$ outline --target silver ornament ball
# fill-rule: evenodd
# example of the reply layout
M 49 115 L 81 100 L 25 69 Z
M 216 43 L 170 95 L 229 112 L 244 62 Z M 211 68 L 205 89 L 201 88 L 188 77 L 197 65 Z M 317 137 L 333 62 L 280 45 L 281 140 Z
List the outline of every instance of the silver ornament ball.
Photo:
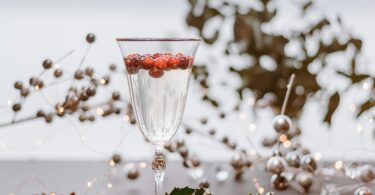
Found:
M 293 151 L 289 152 L 286 156 L 286 160 L 289 166 L 297 168 L 300 166 L 300 157 L 299 153 L 295 151 Z
M 276 174 L 281 174 L 285 169 L 286 163 L 284 159 L 278 156 L 273 156 L 275 157 L 271 157 L 267 162 L 266 167 L 269 172 Z
M 285 177 L 281 174 L 274 174 L 273 176 L 272 174 L 271 180 L 271 184 L 274 189 L 281 191 L 286 190 L 284 189 L 288 188 L 288 181 L 286 177 Z
M 298 184 L 306 190 L 308 190 L 311 186 L 313 183 L 314 175 L 312 173 L 308 172 L 306 172 L 302 171 L 297 174 L 295 179 Z
M 372 195 L 372 192 L 369 188 L 365 187 L 361 187 L 357 189 L 354 193 L 354 195 Z
M 290 129 L 292 124 L 291 120 L 288 116 L 284 115 L 277 115 L 273 120 L 273 128 L 274 128 L 276 132 L 281 133 L 285 133 L 289 131 Z
M 313 172 L 317 169 L 317 164 L 313 156 L 311 155 L 306 155 L 302 157 L 301 161 L 301 165 L 302 169 L 306 171 Z

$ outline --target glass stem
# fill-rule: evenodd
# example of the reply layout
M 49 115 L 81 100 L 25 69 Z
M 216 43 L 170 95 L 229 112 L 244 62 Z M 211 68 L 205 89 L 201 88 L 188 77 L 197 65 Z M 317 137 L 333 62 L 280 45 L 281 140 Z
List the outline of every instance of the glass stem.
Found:
M 166 164 L 165 156 L 163 152 L 163 144 L 156 144 L 155 147 L 155 154 L 154 159 L 152 163 L 152 168 L 154 172 L 155 190 L 155 194 L 158 195 L 163 195 L 163 184 L 165 172 Z

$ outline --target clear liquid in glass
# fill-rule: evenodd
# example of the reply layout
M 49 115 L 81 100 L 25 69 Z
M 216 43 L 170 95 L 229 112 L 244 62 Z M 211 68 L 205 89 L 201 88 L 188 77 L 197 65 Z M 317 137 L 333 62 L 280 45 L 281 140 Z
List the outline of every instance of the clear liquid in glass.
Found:
M 163 76 L 159 78 L 154 78 L 150 76 L 147 70 L 141 70 L 135 74 L 128 74 L 128 79 L 133 106 L 139 127 L 142 133 L 148 141 L 155 144 L 164 143 L 170 139 L 176 132 L 180 124 L 182 117 L 185 105 L 191 71 L 189 67 L 188 69 L 181 69 L 165 71 Z

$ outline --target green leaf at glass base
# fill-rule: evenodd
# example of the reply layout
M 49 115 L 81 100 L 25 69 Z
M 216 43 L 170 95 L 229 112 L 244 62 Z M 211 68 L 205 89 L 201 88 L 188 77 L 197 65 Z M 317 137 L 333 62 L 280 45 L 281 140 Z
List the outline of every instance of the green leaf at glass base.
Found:
M 174 188 L 172 192 L 170 194 L 166 193 L 166 195 L 208 195 L 210 194 L 205 194 L 205 190 L 203 188 L 195 189 L 187 187 L 183 188 Z

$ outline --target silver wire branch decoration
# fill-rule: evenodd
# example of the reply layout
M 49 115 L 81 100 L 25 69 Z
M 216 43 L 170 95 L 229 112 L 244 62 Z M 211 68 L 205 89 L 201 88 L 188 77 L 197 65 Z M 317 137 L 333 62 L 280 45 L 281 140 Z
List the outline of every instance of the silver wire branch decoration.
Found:
M 239 103 L 243 103 L 242 91 L 249 89 L 256 93 L 255 100 L 251 102 L 252 108 L 270 106 L 279 114 L 273 119 L 273 127 L 276 132 L 275 136 L 263 140 L 262 145 L 272 151 L 272 155 L 268 156 L 258 151 L 249 137 L 250 150 L 246 147 L 241 147 L 231 137 L 218 135 L 218 129 L 212 128 L 207 132 L 192 127 L 188 121 L 183 122 L 186 135 L 197 134 L 235 153 L 229 163 L 235 181 L 245 180 L 250 175 L 252 183 L 260 194 L 264 194 L 267 187 L 252 174 L 255 168 L 271 172 L 271 187 L 275 190 L 293 189 L 302 194 L 310 191 L 314 185 L 322 189 L 321 194 L 329 195 L 353 191 L 356 195 L 372 193 L 368 187 L 374 185 L 375 173 L 373 165 L 345 160 L 345 156 L 332 163 L 320 163 L 321 153 L 313 154 L 299 142 L 302 131 L 295 122 L 311 94 L 324 89 L 316 82 L 317 75 L 308 71 L 308 67 L 315 59 L 322 63 L 322 68 L 326 66 L 326 57 L 333 53 L 353 50 L 349 71 L 337 70 L 338 74 L 343 76 L 351 81 L 349 87 L 358 84 L 374 93 L 374 85 L 369 84 L 368 79 L 373 83 L 374 78 L 366 73 L 360 73 L 356 71 L 358 57 L 362 47 L 362 41 L 346 31 L 340 19 L 336 21 L 348 38 L 342 43 L 337 36 L 328 45 L 319 37 L 314 37 L 330 27 L 331 21 L 323 19 L 303 32 L 297 32 L 288 37 L 263 32 L 260 27 L 274 18 L 277 10 L 270 10 L 267 5 L 273 1 L 266 0 L 258 1 L 264 10 L 249 9 L 246 13 L 233 3 L 228 1 L 210 5 L 205 1 L 188 0 L 192 7 L 187 17 L 188 25 L 198 29 L 206 44 L 214 44 L 220 37 L 221 28 L 216 30 L 211 38 L 202 33 L 208 20 L 215 17 L 224 20 L 227 16 L 235 19 L 233 26 L 234 39 L 227 42 L 225 55 L 247 55 L 255 57 L 255 65 L 240 69 L 234 65 L 228 70 L 241 77 L 242 85 L 237 90 L 240 98 Z M 105 101 L 95 102 L 93 97 L 105 95 L 102 91 L 110 85 L 112 76 L 122 72 L 112 63 L 108 68 L 108 72 L 99 76 L 92 67 L 85 67 L 85 61 L 90 49 L 95 42 L 95 35 L 90 33 L 86 36 L 87 50 L 73 73 L 67 75 L 59 63 L 71 55 L 73 50 L 55 60 L 50 59 L 44 60 L 42 64 L 43 70 L 36 76 L 29 78 L 27 82 L 16 81 L 13 86 L 19 93 L 19 97 L 8 102 L 13 111 L 11 120 L 0 124 L 0 128 L 19 124 L 34 120 L 42 120 L 46 123 L 52 123 L 55 118 L 61 118 L 70 124 L 80 137 L 83 145 L 92 151 L 108 158 L 109 172 L 94 178 L 86 183 L 86 195 L 99 178 L 108 180 L 106 191 L 114 188 L 110 178 L 118 176 L 111 171 L 120 165 L 127 167 L 125 174 L 130 180 L 139 178 L 139 169 L 148 166 L 145 162 L 124 162 L 119 154 L 112 155 L 98 150 L 87 142 L 76 123 L 95 122 L 98 117 L 109 118 L 109 116 L 120 117 L 131 124 L 135 124 L 135 119 L 130 103 L 117 91 L 112 91 Z M 202 173 L 202 162 L 195 154 L 191 152 L 186 144 L 188 140 L 175 139 L 164 147 L 171 153 L 178 153 L 184 165 L 198 182 L 198 186 L 208 189 L 210 185 Z M 209 95 L 210 83 L 209 76 L 213 74 L 204 65 L 193 69 L 195 79 L 203 89 L 204 93 L 202 99 L 220 110 L 220 103 Z M 23 110 L 23 106 L 30 96 L 39 93 L 49 106 L 49 110 L 42 110 L 36 107 L 33 115 L 23 117 L 19 116 Z M 340 92 L 335 92 L 329 95 L 324 121 L 330 123 L 332 116 L 340 102 Z M 47 99 L 44 90 L 53 86 L 58 87 L 62 82 L 69 85 L 63 99 Z M 298 41 L 302 47 L 303 56 L 287 56 L 284 52 L 287 42 Z M 353 112 L 360 116 L 374 107 L 374 96 L 372 95 L 363 103 L 354 106 Z M 272 57 L 279 66 L 273 71 L 269 71 L 262 67 L 261 61 L 264 56 Z M 307 40 L 317 38 L 319 47 L 317 53 L 310 55 L 306 48 Z M 348 179 L 353 185 L 345 186 L 336 186 L 335 179 Z M 209 126 L 210 116 L 197 119 L 202 126 Z M 40 178 L 33 176 L 26 181 L 33 180 L 42 185 L 48 192 L 53 191 L 44 185 Z M 305 14 L 314 5 L 309 1 L 301 7 Z M 231 112 L 220 111 L 219 117 L 224 120 Z M 203 5 L 203 11 L 199 14 L 194 13 L 195 8 Z M 15 195 L 24 186 L 23 182 L 11 194 Z M 48 82 L 43 78 L 51 74 L 55 80 Z M 237 105 L 233 112 L 238 112 L 242 109 Z M 235 11 L 222 13 L 225 9 L 232 9 Z M 218 169 L 217 173 L 223 175 L 224 170 Z M 239 47 L 243 42 L 247 43 L 247 47 Z M 267 80 L 267 82 L 255 82 L 260 80 Z M 257 21 L 256 26 L 251 21 Z M 210 189 L 214 195 L 215 189 Z M 297 87 L 292 88 L 293 82 Z M 251 47 L 256 44 L 260 47 Z M 291 76 L 294 72 L 297 77 Z M 289 85 L 287 80 L 290 76 Z

